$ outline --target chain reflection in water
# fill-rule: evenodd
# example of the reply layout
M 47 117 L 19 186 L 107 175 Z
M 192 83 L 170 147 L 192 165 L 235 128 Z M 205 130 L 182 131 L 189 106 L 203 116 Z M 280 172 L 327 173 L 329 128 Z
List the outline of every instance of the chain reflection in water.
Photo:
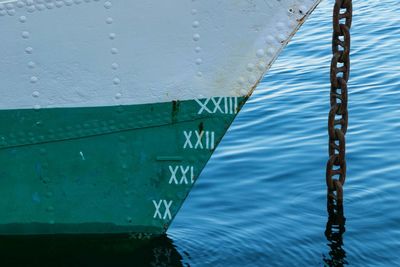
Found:
M 325 266 L 336 267 L 347 265 L 348 263 L 346 260 L 346 253 L 343 247 L 343 235 L 345 232 L 345 224 L 346 218 L 344 217 L 344 213 L 343 204 L 335 202 L 328 194 L 327 201 L 328 220 L 326 226 L 325 235 L 327 239 L 329 248 L 330 248 L 329 256 L 324 256 L 323 260 L 325 265 Z

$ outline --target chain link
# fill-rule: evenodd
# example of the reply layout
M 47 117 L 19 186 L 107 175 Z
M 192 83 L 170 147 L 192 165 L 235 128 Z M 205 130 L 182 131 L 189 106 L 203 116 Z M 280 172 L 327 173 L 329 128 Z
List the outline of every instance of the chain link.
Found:
M 332 50 L 333 56 L 331 62 L 330 79 L 331 83 L 330 98 L 330 102 L 331 108 L 329 114 L 328 124 L 329 142 L 329 159 L 327 163 L 326 174 L 326 181 L 328 189 L 328 198 L 335 200 L 336 203 L 341 206 L 343 201 L 343 187 L 346 178 L 345 137 L 348 125 L 348 114 L 347 105 L 348 95 L 347 84 L 350 72 L 350 30 L 352 22 L 352 0 L 336 0 L 333 11 L 333 27 Z

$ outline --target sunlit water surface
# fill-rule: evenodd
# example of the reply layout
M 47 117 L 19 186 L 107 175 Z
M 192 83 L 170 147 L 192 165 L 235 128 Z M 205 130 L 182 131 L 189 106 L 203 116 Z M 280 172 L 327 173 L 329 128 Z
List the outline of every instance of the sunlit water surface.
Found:
M 329 67 L 331 55 L 331 10 L 333 1 L 324 0 L 280 56 L 236 119 L 199 179 L 168 233 L 182 258 L 182 265 L 199 266 L 322 266 L 332 259 L 332 251 L 324 234 L 327 221 L 325 181 L 325 166 L 328 155 L 327 148 L 327 116 L 329 109 Z M 400 266 L 400 44 L 400 5 L 398 0 L 354 0 L 354 16 L 352 32 L 352 71 L 349 86 L 349 127 L 347 135 L 347 156 L 348 176 L 345 186 L 345 202 L 346 231 L 343 237 L 344 255 L 340 262 L 354 266 Z

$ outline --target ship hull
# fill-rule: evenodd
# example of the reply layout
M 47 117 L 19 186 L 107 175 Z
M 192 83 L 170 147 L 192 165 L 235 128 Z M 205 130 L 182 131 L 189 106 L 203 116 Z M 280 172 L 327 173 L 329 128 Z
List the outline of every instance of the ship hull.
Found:
M 198 176 L 225 133 L 239 108 L 244 102 L 244 98 L 215 97 L 217 98 L 114 107 L 70 108 L 34 110 L 8 110 L 0 112 L 1 121 L 10 127 L 3 130 L 0 158 L 3 166 L 0 176 L 0 186 L 2 193 L 0 209 L 5 216 L 1 217 L 0 233 L 15 234 L 84 233 L 123 233 L 132 231 L 159 234 L 166 230 L 186 197 Z
M 0 1 L 0 78 L 1 82 L 0 117 L 0 235 L 82 234 L 108 234 L 131 233 L 162 234 L 167 230 L 201 172 L 237 114 L 278 55 L 320 0 L 244 1 L 175 1 L 163 3 L 159 1 L 60 1 L 56 0 Z

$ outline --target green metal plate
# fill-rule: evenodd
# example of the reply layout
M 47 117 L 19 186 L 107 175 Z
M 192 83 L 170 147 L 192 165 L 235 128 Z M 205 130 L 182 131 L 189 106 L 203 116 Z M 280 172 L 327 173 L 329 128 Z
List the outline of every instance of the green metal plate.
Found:
M 176 102 L 112 107 L 44 109 L 36 110 L 12 110 L 0 111 L 1 133 L 0 161 L 2 165 L 0 172 L 0 193 L 2 197 L 0 204 L 0 234 L 103 233 L 143 232 L 158 234 L 165 232 L 188 194 L 198 176 L 228 128 L 245 99 L 222 97 L 216 98 Z

